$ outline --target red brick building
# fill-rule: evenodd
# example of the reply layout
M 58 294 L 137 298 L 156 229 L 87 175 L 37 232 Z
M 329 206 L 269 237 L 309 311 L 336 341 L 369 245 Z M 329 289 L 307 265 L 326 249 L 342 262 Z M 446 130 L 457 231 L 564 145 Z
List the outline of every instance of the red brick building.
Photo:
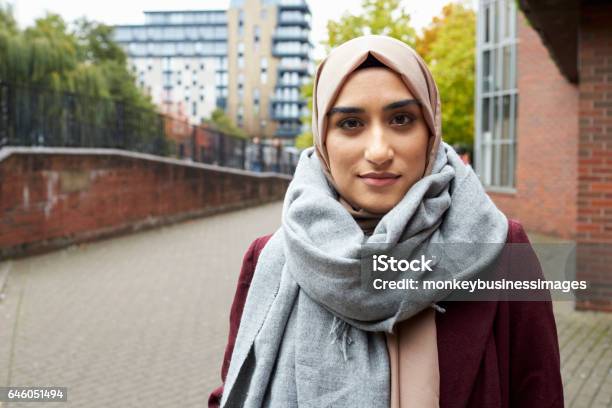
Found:
M 612 310 L 612 232 L 612 5 L 609 1 L 549 0 L 521 0 L 517 3 L 512 0 L 480 0 L 478 32 L 475 167 L 492 198 L 507 215 L 520 220 L 528 230 L 574 240 L 579 244 L 577 263 L 579 278 L 589 280 L 591 293 L 588 300 L 578 302 L 576 307 Z M 595 258 L 581 253 L 580 244 L 604 244 Z

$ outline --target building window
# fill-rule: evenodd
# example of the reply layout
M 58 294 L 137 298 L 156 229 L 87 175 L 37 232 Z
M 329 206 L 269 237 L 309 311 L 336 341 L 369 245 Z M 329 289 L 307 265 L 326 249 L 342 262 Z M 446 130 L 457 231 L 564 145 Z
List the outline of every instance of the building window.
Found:
M 219 69 L 226 70 L 227 68 L 227 58 L 225 57 L 221 57 L 218 59 L 219 65 Z
M 254 28 L 254 42 L 256 46 L 258 45 L 260 38 L 260 30 L 259 26 L 255 25 Z
M 266 57 L 262 57 L 260 63 L 260 83 L 262 84 L 266 84 L 267 80 L 267 75 L 268 61 Z
M 258 88 L 257 88 L 253 90 L 253 105 L 255 114 L 259 114 L 260 102 L 260 93 Z
M 244 109 L 242 103 L 239 103 L 238 107 L 237 118 L 237 124 L 239 127 L 243 127 L 243 121 Z
M 513 0 L 480 0 L 477 45 L 477 76 L 475 154 L 475 162 L 476 170 L 485 187 L 514 189 L 515 185 L 517 108 L 518 94 L 516 86 L 516 6 Z
M 244 67 L 244 44 L 241 40 L 238 44 L 238 48 L 237 61 L 238 69 L 243 69 Z
M 238 77 L 238 97 L 241 102 L 244 96 L 244 74 L 240 73 Z
M 166 87 L 168 87 L 172 86 L 172 79 L 171 72 L 164 72 L 163 75 L 163 85 Z
M 244 11 L 241 9 L 239 12 L 238 31 L 239 38 L 243 36 L 244 28 Z

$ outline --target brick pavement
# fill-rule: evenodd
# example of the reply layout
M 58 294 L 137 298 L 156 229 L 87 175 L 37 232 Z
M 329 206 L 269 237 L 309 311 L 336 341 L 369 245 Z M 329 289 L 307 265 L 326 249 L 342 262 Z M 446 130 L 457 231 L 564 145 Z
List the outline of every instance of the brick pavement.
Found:
M 0 264 L 0 269 L 9 267 L 4 300 L 0 301 L 0 385 L 55 385 L 68 387 L 69 403 L 39 403 L 36 407 L 205 407 L 208 394 L 219 382 L 219 369 L 228 329 L 227 317 L 243 253 L 254 238 L 273 231 L 278 226 L 281 204 L 275 203 L 234 213 L 229 213 L 91 244 L 76 246 L 48 254 Z M 568 407 L 612 407 L 612 314 L 573 311 L 567 302 L 556 302 L 555 307 L 561 350 L 566 403 Z M 1 406 L 14 408 L 33 405 L 12 403 Z
M 573 311 L 569 302 L 557 302 L 555 306 L 555 314 L 557 325 L 561 355 L 562 373 L 566 406 L 577 408 L 591 407 L 596 408 L 607 408 L 612 407 L 612 314 L 593 312 L 581 312 Z
M 76 246 L 48 254 L 11 262 L 11 269 L 6 285 L 5 298 L 0 304 L 0 384 L 27 385 L 67 386 L 69 403 L 36 403 L 36 407 L 205 407 L 209 392 L 220 383 L 220 365 L 227 337 L 229 310 L 243 254 L 254 238 L 273 231 L 279 226 L 280 202 L 232 213 L 223 214 L 86 245 Z M 28 403 L 10 403 L 8 407 L 33 406 Z

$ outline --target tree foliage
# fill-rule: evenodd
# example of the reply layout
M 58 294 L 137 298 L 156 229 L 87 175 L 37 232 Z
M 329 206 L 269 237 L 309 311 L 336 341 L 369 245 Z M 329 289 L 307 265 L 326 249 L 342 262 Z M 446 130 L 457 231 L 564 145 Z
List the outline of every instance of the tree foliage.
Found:
M 247 136 L 243 129 L 236 126 L 230 117 L 226 114 L 224 110 L 220 108 L 216 108 L 211 114 L 211 117 L 204 122 L 211 125 L 223 133 L 241 138 L 247 138 Z
M 442 102 L 442 123 L 444 140 L 450 143 L 462 143 L 471 145 L 473 138 L 473 121 L 476 17 L 474 11 L 460 3 L 450 3 L 444 7 L 440 16 L 436 16 L 419 36 L 411 26 L 410 16 L 401 6 L 399 0 L 363 0 L 360 14 L 345 13 L 338 21 L 329 21 L 327 25 L 328 39 L 323 43 L 328 53 L 334 47 L 355 37 L 367 34 L 380 34 L 396 38 L 412 46 L 426 61 L 438 85 Z M 296 140 L 296 147 L 303 148 L 313 145 L 311 130 L 301 134 Z M 302 97 L 307 99 L 309 104 L 309 112 L 312 112 L 312 89 L 313 85 L 312 81 L 302 87 Z M 310 115 L 302 117 L 302 122 L 310 129 L 312 119 Z
M 474 96 L 475 60 L 476 15 L 473 10 L 461 3 L 449 3 L 444 7 L 440 16 L 436 16 L 418 39 L 415 48 L 427 63 L 438 86 L 442 102 L 442 123 L 444 140 L 450 144 L 459 143 L 471 146 L 473 142 L 474 122 Z
M 20 31 L 9 7 L 0 8 L 0 81 L 30 89 L 73 94 L 99 108 L 93 109 L 79 108 L 78 112 L 90 112 L 82 120 L 105 126 L 116 123 L 118 114 L 123 122 L 121 129 L 127 133 L 137 126 L 141 135 L 146 138 L 146 126 L 152 127 L 149 131 L 153 135 L 157 116 L 156 109 L 149 96 L 145 95 L 137 86 L 134 76 L 129 72 L 126 64 L 127 56 L 120 46 L 112 40 L 112 27 L 81 18 L 70 27 L 59 15 L 50 13 L 36 20 L 33 25 Z M 58 107 L 58 115 L 62 108 Z M 55 111 L 48 108 L 47 112 Z

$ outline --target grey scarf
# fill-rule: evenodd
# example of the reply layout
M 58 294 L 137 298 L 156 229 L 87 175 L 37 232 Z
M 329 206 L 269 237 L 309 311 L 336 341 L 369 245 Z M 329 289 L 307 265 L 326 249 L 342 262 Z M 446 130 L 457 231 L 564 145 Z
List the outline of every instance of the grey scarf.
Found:
M 486 194 L 472 169 L 465 166 L 451 147 L 443 142 L 438 150 L 432 172 L 413 185 L 402 200 L 380 220 L 372 235 L 368 237 L 338 200 L 337 192 L 328 183 L 313 148 L 303 151 L 284 200 L 281 228 L 275 232 L 260 254 L 246 302 L 227 377 L 221 405 L 225 407 L 390 407 L 390 371 L 384 331 L 392 332 L 394 324 L 409 318 L 446 296 L 444 292 L 382 291 L 375 296 L 363 287 L 360 266 L 360 252 L 364 244 L 383 243 L 397 245 L 412 242 L 416 244 L 466 242 L 499 243 L 482 247 L 480 252 L 468 252 L 453 260 L 454 270 L 462 271 L 457 279 L 468 279 L 493 263 L 501 251 L 507 235 L 507 220 Z M 439 269 L 435 268 L 428 278 L 435 279 Z

